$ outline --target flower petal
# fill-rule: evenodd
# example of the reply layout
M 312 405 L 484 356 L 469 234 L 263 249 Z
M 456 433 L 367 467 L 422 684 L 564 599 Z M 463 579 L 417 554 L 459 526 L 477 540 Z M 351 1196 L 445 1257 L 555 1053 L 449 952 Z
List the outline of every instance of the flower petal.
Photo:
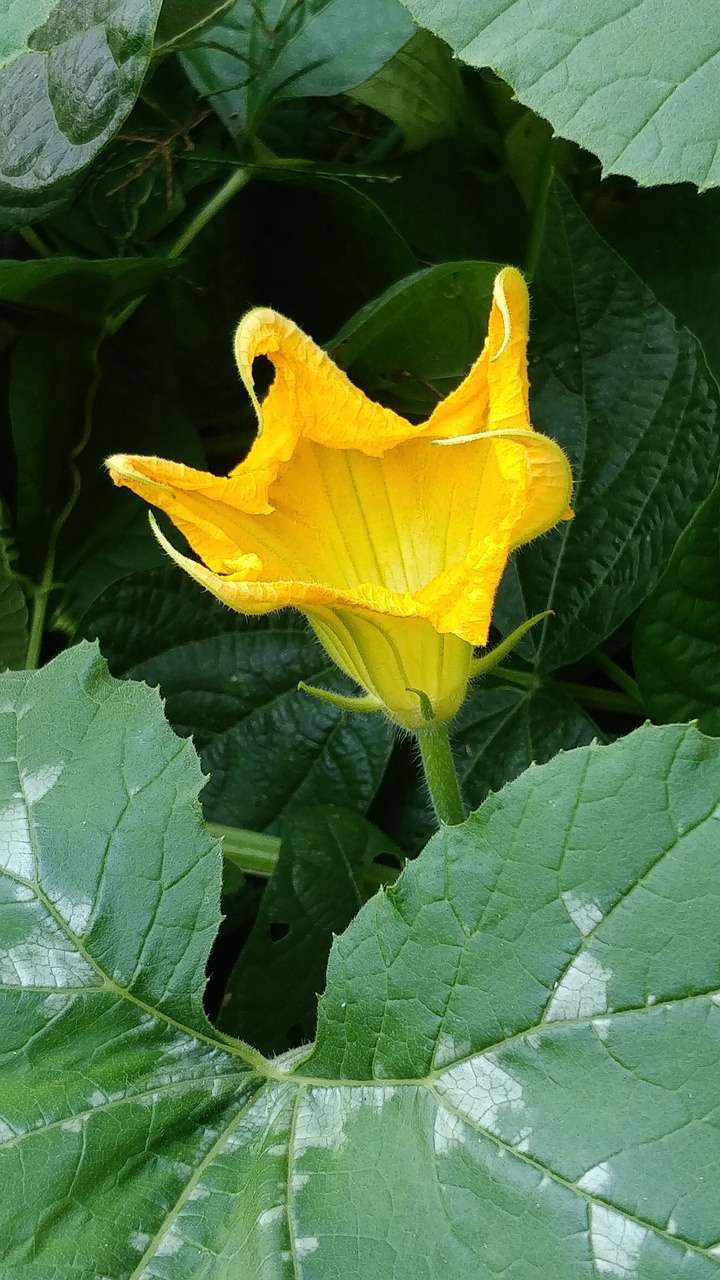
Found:
M 487 337 L 481 354 L 460 386 L 439 404 L 423 428 L 423 434 L 441 438 L 450 438 L 503 429 L 531 430 L 529 414 L 526 348 L 529 322 L 529 298 L 524 279 L 515 268 L 507 267 L 500 271 L 495 280 Z

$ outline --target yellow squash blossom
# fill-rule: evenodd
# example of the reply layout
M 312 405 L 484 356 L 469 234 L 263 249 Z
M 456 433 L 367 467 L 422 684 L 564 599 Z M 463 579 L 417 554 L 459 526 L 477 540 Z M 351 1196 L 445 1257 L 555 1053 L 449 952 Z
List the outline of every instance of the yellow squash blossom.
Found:
M 234 342 L 238 369 L 258 414 L 259 434 L 247 457 L 225 478 L 157 458 L 116 455 L 106 463 L 115 484 L 127 486 L 167 513 L 200 560 L 184 557 L 157 531 L 161 544 L 183 569 L 233 609 L 252 615 L 292 606 L 302 611 L 337 664 L 367 692 L 366 706 L 383 708 L 397 723 L 417 731 L 451 719 L 465 697 L 473 647 L 486 645 L 495 593 L 510 553 L 569 516 L 571 477 L 566 456 L 555 442 L 533 431 L 529 420 L 527 370 L 528 294 L 518 271 L 505 267 L 496 278 L 488 334 L 482 353 L 461 385 L 419 426 L 367 398 L 313 341 L 292 322 L 269 309 L 254 309 L 240 322 Z M 275 379 L 261 406 L 253 389 L 253 360 L 266 355 L 275 367 Z

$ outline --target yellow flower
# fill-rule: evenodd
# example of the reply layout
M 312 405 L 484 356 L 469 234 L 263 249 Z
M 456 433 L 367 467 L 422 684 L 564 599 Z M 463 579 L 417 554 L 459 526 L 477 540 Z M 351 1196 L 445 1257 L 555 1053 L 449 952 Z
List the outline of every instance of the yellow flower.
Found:
M 367 691 L 367 706 L 383 708 L 396 722 L 415 730 L 452 719 L 466 693 L 473 645 L 486 645 L 495 593 L 511 551 L 569 516 L 571 477 L 566 456 L 555 442 L 534 432 L 529 421 L 526 358 L 529 295 L 518 271 L 506 267 L 496 278 L 488 334 L 483 351 L 463 383 L 419 426 L 367 398 L 298 326 L 267 308 L 249 312 L 236 330 L 235 351 L 239 371 L 258 415 L 259 434 L 246 459 L 224 478 L 156 458 L 116 455 L 106 463 L 115 484 L 126 485 L 169 515 L 201 562 L 183 556 L 156 530 L 162 545 L 180 566 L 234 610 L 253 615 L 292 605 L 304 613 L 336 663 Z M 261 406 L 255 395 L 252 362 L 262 354 L 275 366 L 275 379 Z

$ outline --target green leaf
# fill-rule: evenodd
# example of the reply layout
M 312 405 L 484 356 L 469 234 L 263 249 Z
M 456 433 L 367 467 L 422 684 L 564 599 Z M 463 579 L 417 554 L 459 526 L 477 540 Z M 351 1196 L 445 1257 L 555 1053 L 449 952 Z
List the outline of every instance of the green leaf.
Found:
M 207 819 L 216 823 L 276 832 L 285 807 L 327 803 L 365 812 L 378 787 L 389 756 L 393 733 L 382 715 L 356 716 L 297 690 L 300 679 L 339 692 L 356 692 L 355 687 L 334 667 L 301 616 L 288 610 L 249 620 L 225 608 L 174 568 L 153 573 L 134 575 L 105 593 L 82 622 L 83 634 L 97 637 L 114 673 L 160 685 L 170 723 L 183 737 L 192 734 L 210 778 L 202 798 Z
M 665 573 L 640 612 L 634 633 L 633 654 L 637 678 L 648 713 L 659 722 L 680 721 L 698 718 L 705 732 L 720 734 L 720 486 L 716 486 L 679 541 Z
M 3 676 L 3 934 L 5 938 L 0 1219 L 6 1267 L 45 1277 L 154 1275 L 165 1280 L 353 1277 L 493 1280 L 501 1274 L 552 1280 L 619 1274 L 650 1280 L 716 1280 L 720 1272 L 720 1166 L 717 1143 L 720 940 L 717 929 L 716 813 L 720 804 L 720 744 L 687 727 L 646 728 L 610 747 L 585 747 L 525 774 L 464 824 L 439 834 L 393 889 L 366 905 L 332 951 L 316 1049 L 304 1061 L 292 1056 L 265 1062 L 246 1047 L 214 1037 L 199 1008 L 207 949 L 218 916 L 219 857 L 199 825 L 196 797 L 201 777 L 190 743 L 179 743 L 162 721 L 156 694 L 109 678 L 93 653 L 79 647 L 38 673 Z
M 597 216 L 601 233 L 651 288 L 660 302 L 699 338 L 715 380 L 720 382 L 720 309 L 714 304 L 720 288 L 720 249 L 715 232 L 720 216 L 720 191 L 710 191 L 701 196 L 689 185 L 681 185 L 652 190 L 622 191 L 623 204 L 621 210 L 610 200 L 605 211 L 598 200 Z
M 328 954 L 333 936 L 347 927 L 367 896 L 363 885 L 368 865 L 381 853 L 397 853 L 391 841 L 357 813 L 323 805 L 290 813 L 285 820 L 276 870 L 266 887 L 254 926 L 228 981 L 218 1024 L 223 1031 L 249 1041 L 264 1053 L 278 1053 L 314 1037 L 318 991 L 323 987 Z
M 36 261 L 0 261 L 0 304 L 27 311 L 64 317 L 85 328 L 97 329 L 123 305 L 132 299 L 143 296 L 155 283 L 169 272 L 177 269 L 177 263 L 164 259 L 110 259 L 102 261 L 86 261 L 76 258 L 55 258 Z
M 46 215 L 70 197 L 78 177 L 125 120 L 137 98 L 148 64 L 161 0 L 126 0 L 120 7 L 100 0 L 32 0 L 25 5 L 12 4 L 0 47 L 0 116 L 4 124 L 0 136 L 0 228 L 14 227 Z
M 156 31 L 154 53 L 156 55 L 172 52 L 192 43 L 200 33 L 223 17 L 225 13 L 234 6 L 236 0 L 163 0 Z
M 537 669 L 547 672 L 580 659 L 608 636 L 644 601 L 666 565 L 679 536 L 712 487 L 720 456 L 717 387 L 708 374 L 699 344 L 686 330 L 678 330 L 673 317 L 595 233 L 561 186 L 552 190 L 541 257 L 533 286 L 530 361 L 531 411 L 535 428 L 557 439 L 570 457 L 574 480 L 572 505 L 576 516 L 518 554 L 503 582 L 494 619 L 505 634 L 525 618 L 550 607 L 556 612 L 532 633 Z
M 393 58 L 372 77 L 351 91 L 350 96 L 386 116 L 401 128 L 406 146 L 409 150 L 419 149 L 436 139 L 445 138 L 459 132 L 467 121 L 468 112 L 460 70 L 449 48 L 426 31 L 419 31 Z
M 497 263 L 473 262 L 444 263 L 424 270 L 390 287 L 380 297 L 364 306 L 340 331 L 329 345 L 330 355 L 369 396 L 407 413 L 428 416 L 440 398 L 448 394 L 461 380 L 482 349 L 485 339 Z
M 274 2 L 262 8 L 240 0 L 217 25 L 206 31 L 194 50 L 181 55 L 189 77 L 200 94 L 210 96 L 216 111 L 233 135 L 241 131 L 255 132 L 273 104 L 284 99 L 329 96 L 343 93 L 367 80 L 409 40 L 416 28 L 399 0 L 301 0 L 288 6 Z
M 716 125 L 711 108 L 720 46 L 720 16 L 713 0 L 700 0 L 689 10 L 654 0 L 626 3 L 621 0 L 591 0 L 570 12 L 560 0 L 538 8 L 525 0 L 488 0 L 480 13 L 474 0 L 403 0 L 416 21 L 448 42 L 460 58 L 475 67 L 489 67 L 510 84 L 519 101 L 548 119 L 556 132 L 598 155 L 606 172 L 627 174 L 644 185 L 691 181 L 701 187 L 720 186 L 720 158 L 717 148 Z

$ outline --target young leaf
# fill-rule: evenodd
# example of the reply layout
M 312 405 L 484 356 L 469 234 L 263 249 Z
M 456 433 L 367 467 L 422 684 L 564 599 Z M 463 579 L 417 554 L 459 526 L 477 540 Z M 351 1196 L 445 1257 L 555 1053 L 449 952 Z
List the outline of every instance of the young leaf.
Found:
M 653 719 L 663 722 L 699 718 L 705 732 L 720 734 L 720 486 L 716 486 L 679 541 L 665 573 L 640 612 L 634 633 L 633 654 L 636 672 L 645 705 Z
M 414 34 L 414 24 L 400 0 L 303 0 L 288 6 L 249 5 L 240 0 L 217 25 L 204 32 L 196 47 L 181 57 L 191 82 L 201 94 L 210 96 L 216 111 L 233 135 L 241 131 L 255 132 L 274 102 L 289 98 L 322 97 L 342 93 L 362 83 L 388 61 Z
M 479 13 L 474 0 L 404 0 L 415 21 L 445 39 L 463 61 L 478 67 L 490 67 L 509 82 L 518 100 L 549 120 L 556 132 L 598 155 L 606 172 L 627 174 L 644 185 L 691 181 L 702 188 L 720 185 L 720 157 L 718 153 L 716 121 L 710 108 L 720 47 L 720 15 L 714 0 L 700 0 L 690 8 L 652 0 L 628 3 L 590 0 L 570 12 L 560 0 L 538 7 L 525 0 L 489 0 Z
M 354 686 L 331 664 L 302 617 L 290 611 L 249 619 L 229 611 L 173 567 L 153 573 L 134 575 L 104 594 L 83 621 L 83 634 L 98 638 L 114 673 L 160 685 L 171 725 L 184 736 L 192 733 L 210 778 L 202 798 L 207 819 L 225 825 L 277 831 L 286 805 L 334 804 L 360 811 L 366 810 L 381 780 L 394 738 L 388 722 L 380 715 L 360 716 L 342 711 L 297 689 L 300 680 L 339 692 L 355 692 Z
M 200 1010 L 204 962 L 218 911 L 219 857 L 197 823 L 199 772 L 190 744 L 180 744 L 163 722 L 156 694 L 109 678 L 94 653 L 80 646 L 37 673 L 2 677 L 3 838 L 3 1069 L 0 1075 L 3 1261 L 19 1274 L 214 1280 L 370 1275 L 398 1280 L 493 1280 L 501 1274 L 565 1280 L 597 1274 L 714 1280 L 720 1275 L 720 1168 L 717 1143 L 720 944 L 717 928 L 716 811 L 720 802 L 720 744 L 687 727 L 645 728 L 613 746 L 580 748 L 522 776 L 463 825 L 439 834 L 391 891 L 368 904 L 333 948 L 316 1049 L 308 1056 L 264 1061 L 250 1050 L 214 1036 Z
M 525 617 L 552 607 L 554 613 L 532 635 L 538 670 L 549 671 L 580 659 L 614 631 L 646 598 L 666 565 L 679 536 L 712 487 L 720 456 L 717 387 L 708 373 L 699 344 L 686 330 L 678 330 L 673 318 L 591 228 L 565 190 L 557 185 L 551 193 L 542 254 L 532 290 L 533 308 L 530 361 L 531 409 L 535 428 L 557 439 L 570 457 L 574 480 L 574 518 L 520 552 L 511 567 L 498 600 L 495 621 L 507 633 Z
M 256 921 L 229 979 L 219 1019 L 222 1031 L 245 1039 L 265 1053 L 278 1053 L 314 1036 L 318 993 L 323 988 L 328 954 L 333 936 L 348 925 L 367 897 L 364 881 L 368 866 L 380 853 L 397 852 L 391 841 L 356 812 L 322 805 L 289 813 L 285 820 L 276 871 L 265 888 Z
M 47 215 L 70 197 L 80 172 L 86 168 L 127 117 L 139 93 L 149 61 L 161 0 L 127 0 L 121 5 L 109 5 L 101 0 L 37 0 L 23 5 L 12 4 L 5 23 L 0 84 L 0 228 L 14 227 Z

